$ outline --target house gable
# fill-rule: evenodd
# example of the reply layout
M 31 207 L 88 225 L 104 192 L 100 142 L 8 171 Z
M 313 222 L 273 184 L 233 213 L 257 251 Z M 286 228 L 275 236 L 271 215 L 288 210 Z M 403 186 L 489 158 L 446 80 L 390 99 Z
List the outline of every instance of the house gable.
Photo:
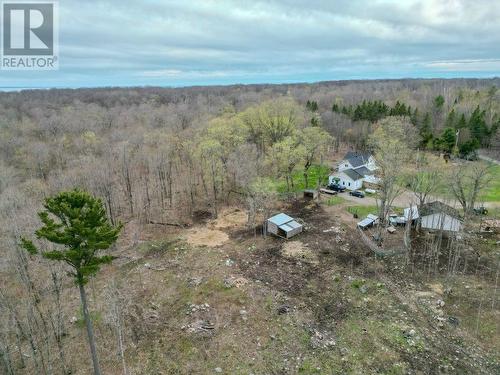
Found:
M 347 152 L 343 159 L 338 165 L 338 170 L 340 171 L 348 169 L 356 169 L 362 167 L 367 167 L 367 169 L 374 170 L 376 167 L 375 160 L 371 154 L 367 152 L 359 152 L 351 151 Z
M 331 184 L 336 179 L 340 185 L 345 187 L 350 190 L 356 190 L 361 188 L 363 181 L 363 177 L 357 173 L 352 169 L 342 171 L 338 172 L 330 176 L 329 181 Z
M 364 182 L 375 184 L 379 183 L 379 179 L 375 175 L 375 171 L 377 168 L 375 164 L 375 160 L 371 154 L 367 152 L 359 152 L 351 151 L 346 153 L 343 160 L 338 165 L 338 172 L 330 176 L 330 183 L 335 179 L 339 180 L 341 185 L 353 190 L 360 189 Z

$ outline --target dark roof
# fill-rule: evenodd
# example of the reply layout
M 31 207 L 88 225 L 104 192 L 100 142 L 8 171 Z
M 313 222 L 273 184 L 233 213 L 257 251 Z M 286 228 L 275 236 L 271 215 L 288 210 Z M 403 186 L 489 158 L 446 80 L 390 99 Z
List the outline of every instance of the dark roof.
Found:
M 344 160 L 348 160 L 351 165 L 355 168 L 356 168 L 363 165 L 367 163 L 371 155 L 369 152 L 366 152 L 348 151 L 344 157 Z
M 374 175 L 374 171 L 372 171 L 366 167 L 364 166 L 354 169 L 355 171 L 361 175 L 365 176 L 368 175 Z
M 363 178 L 364 176 L 357 172 L 353 169 L 347 169 L 342 171 L 339 173 L 344 173 L 353 180 L 355 181 Z
M 438 213 L 443 213 L 455 218 L 460 218 L 459 212 L 452 207 L 442 202 L 438 201 L 427 203 L 419 207 L 419 213 L 421 217 L 430 215 Z

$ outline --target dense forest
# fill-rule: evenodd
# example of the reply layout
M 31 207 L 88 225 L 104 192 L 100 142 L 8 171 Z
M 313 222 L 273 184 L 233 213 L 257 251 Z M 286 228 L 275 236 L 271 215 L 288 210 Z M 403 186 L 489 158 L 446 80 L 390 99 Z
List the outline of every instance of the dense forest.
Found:
M 308 130 L 309 135 L 295 133 L 308 127 L 326 131 L 333 139 L 334 148 L 366 149 L 368 136 L 377 120 L 387 116 L 407 116 L 418 130 L 421 148 L 451 153 L 467 158 L 480 147 L 494 154 L 499 146 L 498 126 L 500 109 L 497 90 L 498 80 L 401 80 L 403 81 L 333 82 L 310 84 L 178 88 L 46 90 L 5 93 L 0 95 L 1 168 L 0 191 L 12 191 L 23 196 L 20 201 L 76 185 L 85 187 L 103 197 L 113 220 L 124 215 L 138 215 L 146 221 L 155 216 L 157 207 L 189 207 L 184 213 L 191 214 L 196 207 L 213 206 L 227 199 L 242 186 L 250 186 L 252 170 L 266 170 L 268 176 L 272 172 L 286 179 L 288 166 L 272 157 L 283 154 L 270 151 L 288 146 L 279 143 L 294 133 L 293 148 L 309 137 L 309 148 L 319 146 L 313 138 L 318 136 L 314 130 Z M 274 119 L 285 117 L 287 122 L 274 124 Z M 177 216 L 178 210 L 161 210 L 163 216 L 168 211 Z M 212 156 L 218 161 L 212 165 L 207 165 Z M 307 166 L 312 163 L 297 160 Z

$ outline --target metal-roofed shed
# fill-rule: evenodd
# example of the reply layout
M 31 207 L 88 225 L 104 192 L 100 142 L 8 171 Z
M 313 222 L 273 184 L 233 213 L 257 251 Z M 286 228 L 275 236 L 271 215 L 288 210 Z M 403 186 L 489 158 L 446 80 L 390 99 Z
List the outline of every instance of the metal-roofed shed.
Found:
M 372 214 L 368 214 L 368 216 L 364 219 L 361 221 L 357 223 L 357 226 L 362 229 L 365 229 L 375 224 L 377 224 L 379 219 L 378 216 Z
M 290 238 L 298 233 L 302 232 L 303 228 L 302 224 L 298 223 L 295 219 L 283 213 L 281 213 L 272 217 L 267 220 L 267 231 L 278 236 L 285 238 Z

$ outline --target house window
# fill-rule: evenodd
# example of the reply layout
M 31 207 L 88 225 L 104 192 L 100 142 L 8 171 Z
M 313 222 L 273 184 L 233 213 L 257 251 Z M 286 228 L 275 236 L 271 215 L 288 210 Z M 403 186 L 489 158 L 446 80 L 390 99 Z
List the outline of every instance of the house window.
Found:
M 348 164 L 345 164 L 345 167 L 348 167 Z

